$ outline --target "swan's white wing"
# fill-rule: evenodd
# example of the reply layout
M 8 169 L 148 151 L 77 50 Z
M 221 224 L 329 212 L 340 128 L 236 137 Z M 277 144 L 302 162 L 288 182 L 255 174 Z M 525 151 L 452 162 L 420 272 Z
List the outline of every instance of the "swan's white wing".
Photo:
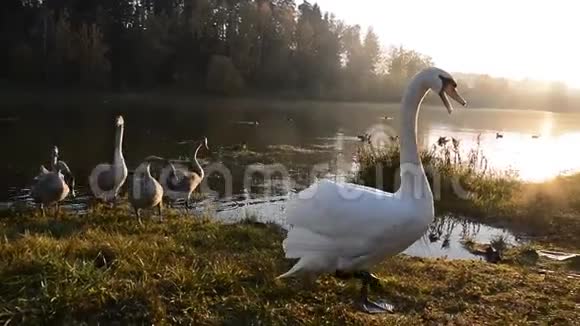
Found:
M 294 227 L 308 230 L 333 239 L 339 238 L 356 240 L 360 238 L 367 241 L 371 238 L 380 234 L 401 222 L 400 218 L 405 214 L 406 205 L 392 194 L 368 187 L 346 183 L 336 183 L 328 180 L 324 180 L 313 185 L 302 192 L 288 204 L 287 213 L 287 223 Z
M 385 256 L 396 252 L 408 244 L 410 238 L 407 235 L 410 221 L 410 202 L 401 200 L 393 194 L 367 187 L 345 183 L 340 183 L 324 180 L 312 186 L 299 194 L 287 206 L 287 221 L 291 226 L 287 236 L 283 243 L 286 258 L 299 258 L 300 260 L 291 270 L 279 277 L 287 277 L 303 270 L 314 272 L 331 272 L 337 270 L 349 270 L 370 265 Z

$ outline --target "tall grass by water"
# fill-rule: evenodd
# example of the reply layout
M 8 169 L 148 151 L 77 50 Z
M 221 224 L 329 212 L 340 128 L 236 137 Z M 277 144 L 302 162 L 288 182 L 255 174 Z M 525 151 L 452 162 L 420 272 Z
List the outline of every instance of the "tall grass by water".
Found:
M 438 143 L 421 152 L 421 158 L 426 170 L 435 198 L 435 206 L 438 213 L 447 213 L 459 215 L 480 222 L 504 227 L 536 237 L 537 239 L 567 247 L 573 246 L 580 247 L 580 240 L 575 234 L 580 234 L 580 174 L 559 177 L 543 183 L 530 183 L 522 181 L 513 171 L 495 171 L 488 168 L 487 160 L 479 145 L 467 151 L 462 150 L 459 141 L 446 141 L 441 139 Z M 399 173 L 400 159 L 399 144 L 395 142 L 379 149 L 369 145 L 360 146 L 357 155 L 360 166 L 356 181 L 365 185 L 380 188 L 387 191 L 395 191 L 399 185 Z

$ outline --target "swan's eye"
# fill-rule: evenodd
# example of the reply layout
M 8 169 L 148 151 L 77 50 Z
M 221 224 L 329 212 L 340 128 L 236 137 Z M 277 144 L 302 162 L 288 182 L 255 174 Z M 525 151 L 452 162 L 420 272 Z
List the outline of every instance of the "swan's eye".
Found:
M 448 86 L 452 86 L 453 88 L 457 88 L 457 84 L 453 79 L 443 76 L 440 75 L 439 77 L 442 81 L 443 85 L 443 89 L 444 89 Z

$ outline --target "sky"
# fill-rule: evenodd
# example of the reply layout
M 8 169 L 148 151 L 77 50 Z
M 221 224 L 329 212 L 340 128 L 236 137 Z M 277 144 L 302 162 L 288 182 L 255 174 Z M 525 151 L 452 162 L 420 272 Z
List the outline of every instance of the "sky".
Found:
M 580 2 L 572 0 L 442 0 L 437 1 L 421 0 L 310 0 L 319 4 L 323 12 L 329 11 L 349 24 L 358 24 L 365 28 L 372 25 L 384 45 L 402 45 L 431 56 L 437 66 L 450 72 L 483 73 L 498 77 L 517 79 L 527 78 L 550 81 L 562 81 L 575 88 L 580 88 Z

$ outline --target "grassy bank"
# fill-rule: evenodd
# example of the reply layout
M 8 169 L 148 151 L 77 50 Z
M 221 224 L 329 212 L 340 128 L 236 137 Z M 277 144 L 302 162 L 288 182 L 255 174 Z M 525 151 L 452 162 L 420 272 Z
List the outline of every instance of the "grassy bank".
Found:
M 390 297 L 397 307 L 397 313 L 385 316 L 370 316 L 353 310 L 352 300 L 357 294 L 358 284 L 324 277 L 314 284 L 296 280 L 278 281 L 274 278 L 291 266 L 281 251 L 282 232 L 274 226 L 250 224 L 224 225 L 202 219 L 188 219 L 172 214 L 163 223 L 145 219 L 141 225 L 124 210 L 99 213 L 87 216 L 65 216 L 58 220 L 44 219 L 25 215 L 0 218 L 0 324 L 76 324 L 81 322 L 109 324 L 113 322 L 140 324 L 253 325 L 342 324 L 357 325 L 422 324 L 523 324 L 530 323 L 570 325 L 580 318 L 578 283 L 560 272 L 544 275 L 516 261 L 508 265 L 494 265 L 481 262 L 432 260 L 398 256 L 383 263 L 375 272 L 385 279 L 383 290 L 377 293 Z
M 566 248 L 580 248 L 580 203 L 580 174 L 557 178 L 548 182 L 531 184 L 519 181 L 514 173 L 490 171 L 487 166 L 487 160 L 478 147 L 462 157 L 458 144 L 438 144 L 421 153 L 423 163 L 426 168 L 436 199 L 435 206 L 439 214 L 446 213 L 461 215 L 475 221 L 507 228 L 513 231 L 531 236 L 544 243 Z M 397 144 L 380 149 L 374 149 L 369 146 L 364 146 L 359 149 L 358 155 L 361 167 L 356 181 L 369 186 L 378 187 L 391 192 L 398 188 L 399 149 Z

